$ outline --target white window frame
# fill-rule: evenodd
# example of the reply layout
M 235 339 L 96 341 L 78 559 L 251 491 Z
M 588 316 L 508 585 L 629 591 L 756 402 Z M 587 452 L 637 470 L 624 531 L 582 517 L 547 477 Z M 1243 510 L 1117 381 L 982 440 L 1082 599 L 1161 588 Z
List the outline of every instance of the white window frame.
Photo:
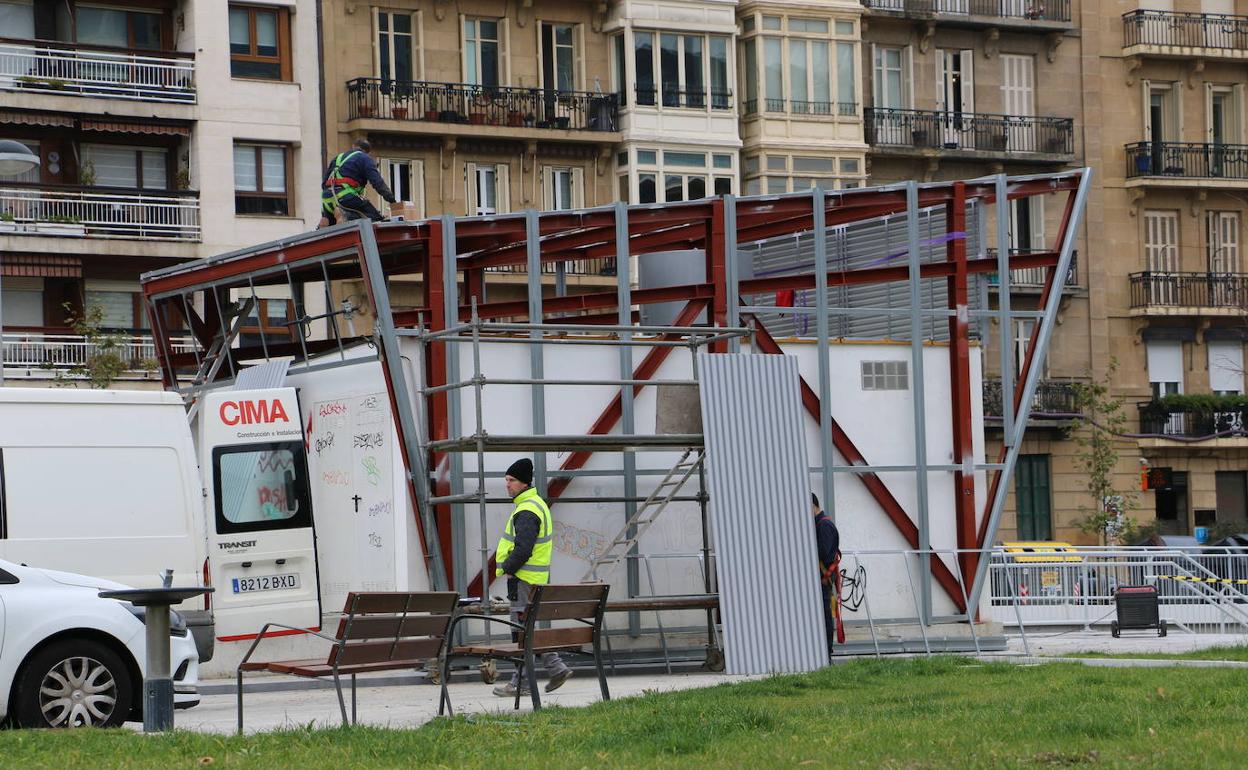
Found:
M 422 218 L 427 217 L 426 210 L 424 161 L 420 158 L 383 158 L 382 165 L 383 175 L 387 183 L 395 194 L 397 201 L 415 208 L 417 217 Z M 396 176 L 405 165 L 407 168 L 409 196 L 405 198 L 400 196 L 400 187 L 396 182 Z
M 1215 394 L 1244 394 L 1244 359 L 1243 342 L 1235 340 L 1216 340 L 1207 342 L 1208 369 L 1210 376 L 1210 388 Z
M 542 171 L 543 203 L 544 210 L 548 211 L 578 209 L 584 207 L 584 172 L 582 168 L 573 166 L 543 166 Z M 571 199 L 567 201 L 559 201 L 559 186 L 556 180 L 565 175 L 570 178 Z
M 480 85 L 480 83 L 472 83 L 469 77 L 469 40 L 466 29 L 466 22 L 492 21 L 497 23 L 498 27 L 499 62 L 498 83 L 500 87 L 511 85 L 510 40 L 510 28 L 509 19 L 505 17 L 499 18 L 484 16 L 461 14 L 459 26 L 462 83 L 470 85 Z M 480 46 L 477 44 L 474 64 L 479 75 L 482 70 L 480 51 Z M 479 24 L 475 27 L 476 41 L 481 41 Z
M 907 360 L 869 360 L 860 362 L 861 390 L 866 391 L 909 391 L 909 366 Z
M 503 163 L 466 163 L 465 170 L 467 212 L 468 216 L 490 216 L 509 212 L 509 166 Z M 481 206 L 479 199 L 479 191 L 485 175 L 493 171 L 495 198 L 495 206 L 491 209 Z
M 1239 211 L 1211 211 L 1206 211 L 1207 259 L 1207 268 L 1209 272 L 1219 275 L 1234 275 L 1240 273 L 1241 263 L 1240 247 L 1242 231 L 1242 217 Z
M 876 108 L 913 110 L 913 75 L 912 52 L 910 46 L 887 46 L 872 44 L 873 101 Z M 883 56 L 890 51 L 899 52 L 898 70 L 900 85 L 899 104 L 886 104 L 884 89 L 887 81 L 883 74 L 893 68 L 884 66 Z
M 546 83 L 543 62 L 546 55 L 543 27 L 549 25 L 556 28 L 563 27 L 571 28 L 572 42 L 570 46 L 562 46 L 557 41 L 557 31 L 552 37 L 552 44 L 555 49 L 555 60 L 557 73 L 558 53 L 561 48 L 570 48 L 571 52 L 572 90 L 585 90 L 584 51 L 584 24 L 542 20 L 536 24 L 538 59 L 538 76 L 541 89 L 558 90 L 558 83 Z M 615 55 L 608 50 L 609 55 Z
M 723 112 L 735 109 L 732 97 L 728 96 L 725 102 L 717 105 L 713 91 L 713 77 L 711 61 L 711 42 L 715 37 L 724 39 L 728 70 L 726 86 L 731 87 L 736 67 L 736 48 L 732 36 L 712 33 L 702 33 L 655 29 L 639 29 L 635 32 L 649 34 L 652 39 L 652 65 L 654 96 L 654 105 L 639 105 L 647 108 L 704 112 L 711 111 Z M 686 106 L 689 80 L 687 76 L 685 62 L 685 42 L 687 38 L 700 38 L 701 44 L 703 105 L 699 107 Z M 664 104 L 664 84 L 662 66 L 662 40 L 664 35 L 674 35 L 677 39 L 677 89 L 681 96 L 679 105 L 669 106 Z M 633 68 L 629 77 L 635 77 L 636 42 L 628 49 L 632 58 L 628 66 Z
M 411 81 L 420 81 L 424 79 L 424 56 L 423 11 L 375 7 L 372 9 L 374 61 L 374 73 L 377 78 L 382 78 L 380 39 L 382 35 L 380 21 L 382 14 L 390 17 L 390 31 L 386 34 L 392 38 L 404 34 L 394 32 L 393 17 L 402 15 L 410 18 L 411 24 L 412 66 Z M 392 41 L 389 47 L 390 52 L 389 63 L 391 73 L 394 74 L 394 46 Z M 398 78 L 391 78 L 395 80 L 403 80 Z

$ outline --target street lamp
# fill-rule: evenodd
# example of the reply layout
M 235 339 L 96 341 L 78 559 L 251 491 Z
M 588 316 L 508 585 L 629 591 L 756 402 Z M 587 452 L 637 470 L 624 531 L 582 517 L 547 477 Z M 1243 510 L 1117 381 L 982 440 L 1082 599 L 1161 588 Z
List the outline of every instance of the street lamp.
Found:
M 0 139 L 0 174 L 9 175 L 21 174 L 40 165 L 40 158 L 22 143 L 12 140 Z M 4 383 L 4 370 L 2 300 L 0 298 L 0 388 Z M 0 282 L 4 273 L 0 269 Z

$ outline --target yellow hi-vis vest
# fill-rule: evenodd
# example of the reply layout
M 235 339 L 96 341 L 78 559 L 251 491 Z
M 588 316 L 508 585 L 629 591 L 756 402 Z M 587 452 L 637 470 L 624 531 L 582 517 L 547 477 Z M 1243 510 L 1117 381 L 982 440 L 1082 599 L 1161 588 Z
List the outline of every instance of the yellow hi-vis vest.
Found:
M 514 520 L 517 513 L 527 510 L 537 515 L 540 521 L 539 531 L 529 560 L 515 573 L 516 577 L 530 584 L 549 584 L 550 568 L 553 551 L 553 523 L 551 514 L 547 505 L 533 488 L 528 488 L 514 499 L 516 506 L 509 519 L 496 549 L 496 576 L 504 575 L 501 567 L 513 549 L 515 539 Z

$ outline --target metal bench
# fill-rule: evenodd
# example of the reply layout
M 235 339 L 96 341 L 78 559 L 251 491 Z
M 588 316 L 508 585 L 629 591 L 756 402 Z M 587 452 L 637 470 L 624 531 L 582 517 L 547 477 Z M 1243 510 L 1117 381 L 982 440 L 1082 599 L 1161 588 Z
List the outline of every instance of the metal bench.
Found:
M 273 623 L 264 626 L 237 668 L 237 706 L 238 732 L 243 732 L 243 673 L 261 671 L 307 678 L 331 677 L 336 689 L 344 726 L 348 723 L 340 676 L 350 674 L 352 702 L 350 723 L 356 723 L 356 674 L 422 668 L 428 661 L 435 661 L 443 655 L 458 594 L 454 592 L 429 592 L 423 593 L 381 592 L 353 593 L 348 594 L 337 630 L 333 636 Z M 270 628 L 301 631 L 328 641 L 333 645 L 325 658 L 259 662 L 249 660 Z M 443 685 L 440 695 L 439 714 L 450 710 L 449 694 Z
M 463 614 L 456 616 L 449 633 L 453 637 L 455 628 L 460 622 L 471 619 L 504 624 L 514 629 L 511 643 L 456 646 L 445 656 L 441 679 L 444 694 L 449 676 L 449 662 L 452 655 L 511 661 L 519 666 L 522 679 L 526 676 L 534 709 L 541 709 L 534 663 L 535 656 L 548 652 L 566 652 L 592 655 L 603 699 L 611 700 L 601 659 L 601 642 L 603 635 L 603 618 L 610 586 L 603 584 L 573 584 L 569 585 L 539 585 L 533 587 L 530 601 L 519 623 L 491 615 Z M 536 624 L 543 621 L 570 621 L 580 622 L 577 626 L 557 628 L 537 628 Z M 514 707 L 518 710 L 523 687 L 518 687 Z M 439 705 L 439 714 L 442 714 L 443 701 L 449 708 L 449 696 L 444 696 Z M 593 651 L 587 654 L 583 648 L 589 644 Z

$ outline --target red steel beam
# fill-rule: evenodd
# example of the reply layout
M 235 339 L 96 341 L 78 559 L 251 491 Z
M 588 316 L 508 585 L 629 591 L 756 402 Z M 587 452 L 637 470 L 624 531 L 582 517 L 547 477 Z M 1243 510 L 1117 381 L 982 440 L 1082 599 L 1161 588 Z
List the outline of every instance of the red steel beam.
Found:
M 588 435 L 608 435 L 622 417 L 622 394 L 617 393 L 588 431 Z M 675 348 L 670 346 L 653 347 L 635 369 L 632 378 L 636 380 L 650 380 Z M 708 304 L 708 300 L 691 300 L 673 322 L 674 326 L 687 326 L 693 323 Z M 468 587 L 468 595 L 483 596 L 496 568 L 494 553 L 490 553 L 487 568 L 491 578 L 483 584 L 483 575 L 479 572 Z M 583 468 L 593 454 L 591 450 L 574 451 L 560 466 L 561 472 Z M 552 477 L 547 488 L 546 501 L 552 502 L 558 499 L 571 483 L 572 477 Z M 642 391 L 643 385 L 633 385 L 634 397 Z M 676 340 L 678 335 L 663 335 L 662 340 Z
M 911 519 L 877 474 L 852 474 L 862 482 L 876 502 L 911 546 L 919 548 L 918 530 Z M 833 417 L 829 415 L 834 446 L 850 465 L 865 467 L 871 465 Z M 957 578 L 939 557 L 930 561 L 932 574 L 960 611 L 965 611 L 965 605 Z M 770 334 L 760 319 L 750 313 L 755 325 L 754 343 L 761 353 L 768 354 L 783 354 L 781 347 Z M 803 378 L 799 378 L 803 405 L 816 422 L 820 422 L 824 414 L 819 397 Z M 833 458 L 823 458 L 824 465 L 833 464 Z
M 545 313 L 568 313 L 577 311 L 614 308 L 619 300 L 615 291 L 544 298 L 543 309 Z M 691 285 L 633 290 L 632 303 L 640 305 L 683 300 L 708 299 L 712 298 L 713 288 L 712 284 L 695 284 Z M 528 300 L 494 302 L 478 306 L 478 316 L 483 319 L 503 317 L 528 317 Z M 460 320 L 470 320 L 470 310 L 460 309 Z
M 448 258 L 454 265 L 455 255 L 444 254 L 442 223 L 436 221 L 429 242 L 424 273 L 426 302 L 429 307 L 428 325 L 431 332 L 446 329 L 445 265 Z M 449 438 L 449 419 L 448 392 L 439 392 L 428 397 L 428 435 L 436 440 Z M 433 387 L 447 384 L 447 342 L 435 339 L 428 344 L 426 360 L 426 382 Z M 450 505 L 438 505 L 433 508 L 444 559 L 444 566 L 449 580 L 454 574 L 454 555 L 451 542 L 452 516 Z M 434 474 L 433 490 L 436 496 L 450 495 L 449 477 L 444 480 L 438 470 L 446 455 L 431 452 L 428 460 L 429 468 Z
M 966 239 L 957 237 L 946 244 L 947 261 L 953 265 L 954 271 L 947 280 L 947 307 L 956 313 L 948 318 L 953 461 L 963 467 L 953 472 L 956 541 L 958 549 L 974 549 L 977 543 L 975 491 L 975 477 L 972 468 L 975 461 L 972 434 L 971 385 L 969 339 L 969 302 Z M 955 183 L 953 200 L 946 208 L 946 233 L 966 232 L 966 208 L 963 183 Z M 977 560 L 974 552 L 959 552 L 957 559 L 965 586 L 974 578 Z
M 728 326 L 728 298 L 726 229 L 724 199 L 716 198 L 712 206 L 712 217 L 708 223 L 705 256 L 705 273 L 714 288 L 711 306 L 711 318 L 713 326 L 724 327 Z M 711 344 L 710 353 L 726 353 L 728 349 L 727 339 Z

